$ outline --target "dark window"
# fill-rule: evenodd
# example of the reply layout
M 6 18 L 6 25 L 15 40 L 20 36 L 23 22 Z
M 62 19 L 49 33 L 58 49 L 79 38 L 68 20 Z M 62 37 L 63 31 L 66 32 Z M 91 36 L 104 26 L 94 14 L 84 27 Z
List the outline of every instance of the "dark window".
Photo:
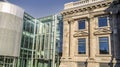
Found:
M 100 54 L 109 54 L 109 48 L 108 43 L 109 45 L 108 37 L 99 37 L 99 44 Z
M 107 22 L 107 17 L 98 17 L 98 21 L 99 27 L 103 27 L 108 25 Z
M 41 48 L 42 52 L 44 49 L 44 45 L 45 37 L 44 39 L 45 35 L 42 35 L 42 41 Z
M 111 66 L 107 63 L 100 63 L 100 67 L 109 67 Z
M 81 29 L 85 29 L 85 20 L 79 20 L 78 23 L 78 28 Z
M 30 49 L 32 49 L 33 42 L 33 38 L 30 38 L 29 50 Z
M 86 52 L 86 39 L 85 38 L 82 38 L 78 39 L 78 53 L 81 54 L 85 54 Z
M 25 38 L 24 48 L 28 48 L 28 39 L 29 39 L 26 35 Z
M 84 62 L 78 62 L 77 67 L 87 67 L 87 64 Z

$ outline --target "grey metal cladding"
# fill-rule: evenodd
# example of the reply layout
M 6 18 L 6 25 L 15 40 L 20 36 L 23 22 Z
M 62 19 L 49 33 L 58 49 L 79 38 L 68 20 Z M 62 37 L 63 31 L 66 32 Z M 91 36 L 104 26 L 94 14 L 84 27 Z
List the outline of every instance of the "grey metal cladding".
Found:
M 0 55 L 7 56 L 11 56 L 18 57 L 20 52 L 20 47 L 22 34 L 23 20 L 23 19 L 14 15 L 8 13 L 0 12 Z

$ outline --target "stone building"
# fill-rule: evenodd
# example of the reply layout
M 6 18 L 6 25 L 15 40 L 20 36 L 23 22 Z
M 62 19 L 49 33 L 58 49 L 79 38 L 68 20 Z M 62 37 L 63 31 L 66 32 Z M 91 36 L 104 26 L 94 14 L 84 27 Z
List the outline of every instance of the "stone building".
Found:
M 60 65 L 59 67 L 120 67 L 120 46 L 119 42 L 120 38 L 119 34 L 120 34 L 120 13 L 120 6 L 118 2 L 119 1 L 107 0 L 78 0 L 80 1 L 72 2 L 65 4 L 64 10 L 61 12 L 63 16 L 63 22 L 64 20 L 63 27 L 64 25 L 63 34 L 63 52 Z

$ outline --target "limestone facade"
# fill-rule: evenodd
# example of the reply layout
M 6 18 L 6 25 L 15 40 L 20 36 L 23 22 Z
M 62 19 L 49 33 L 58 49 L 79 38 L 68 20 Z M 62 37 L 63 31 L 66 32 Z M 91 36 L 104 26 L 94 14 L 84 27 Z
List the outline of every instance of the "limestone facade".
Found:
M 64 26 L 63 33 L 63 52 L 60 65 L 59 67 L 120 67 L 120 47 L 119 40 L 120 38 L 119 33 L 120 33 L 119 29 L 120 23 L 119 24 L 120 16 L 119 8 L 120 6 L 118 4 L 116 5 L 115 1 L 111 0 L 79 0 L 81 1 L 73 2 L 72 2 L 65 4 L 65 7 L 63 11 L 62 12 L 64 22 L 63 25 Z M 104 54 L 101 53 L 100 50 L 101 49 L 100 44 L 100 38 L 102 37 L 107 37 L 108 39 L 108 53 Z M 83 38 L 86 40 L 85 43 L 85 53 L 79 53 L 78 46 L 78 40 L 80 39 Z M 107 22 L 106 26 L 100 27 L 99 24 L 99 17 L 105 17 L 107 18 Z M 85 28 L 83 29 L 79 29 L 79 20 L 85 20 Z

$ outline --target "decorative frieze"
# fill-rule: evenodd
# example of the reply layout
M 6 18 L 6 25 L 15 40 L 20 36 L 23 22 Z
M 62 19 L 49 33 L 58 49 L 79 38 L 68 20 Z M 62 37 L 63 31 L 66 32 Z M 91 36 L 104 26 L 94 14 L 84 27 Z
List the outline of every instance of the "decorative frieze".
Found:
M 76 37 L 79 37 L 88 36 L 88 31 L 75 31 L 75 34 L 72 36 Z
M 100 28 L 95 28 L 94 36 L 95 35 L 99 35 L 108 34 L 112 33 L 111 29 L 109 28 L 111 27 L 104 27 Z

